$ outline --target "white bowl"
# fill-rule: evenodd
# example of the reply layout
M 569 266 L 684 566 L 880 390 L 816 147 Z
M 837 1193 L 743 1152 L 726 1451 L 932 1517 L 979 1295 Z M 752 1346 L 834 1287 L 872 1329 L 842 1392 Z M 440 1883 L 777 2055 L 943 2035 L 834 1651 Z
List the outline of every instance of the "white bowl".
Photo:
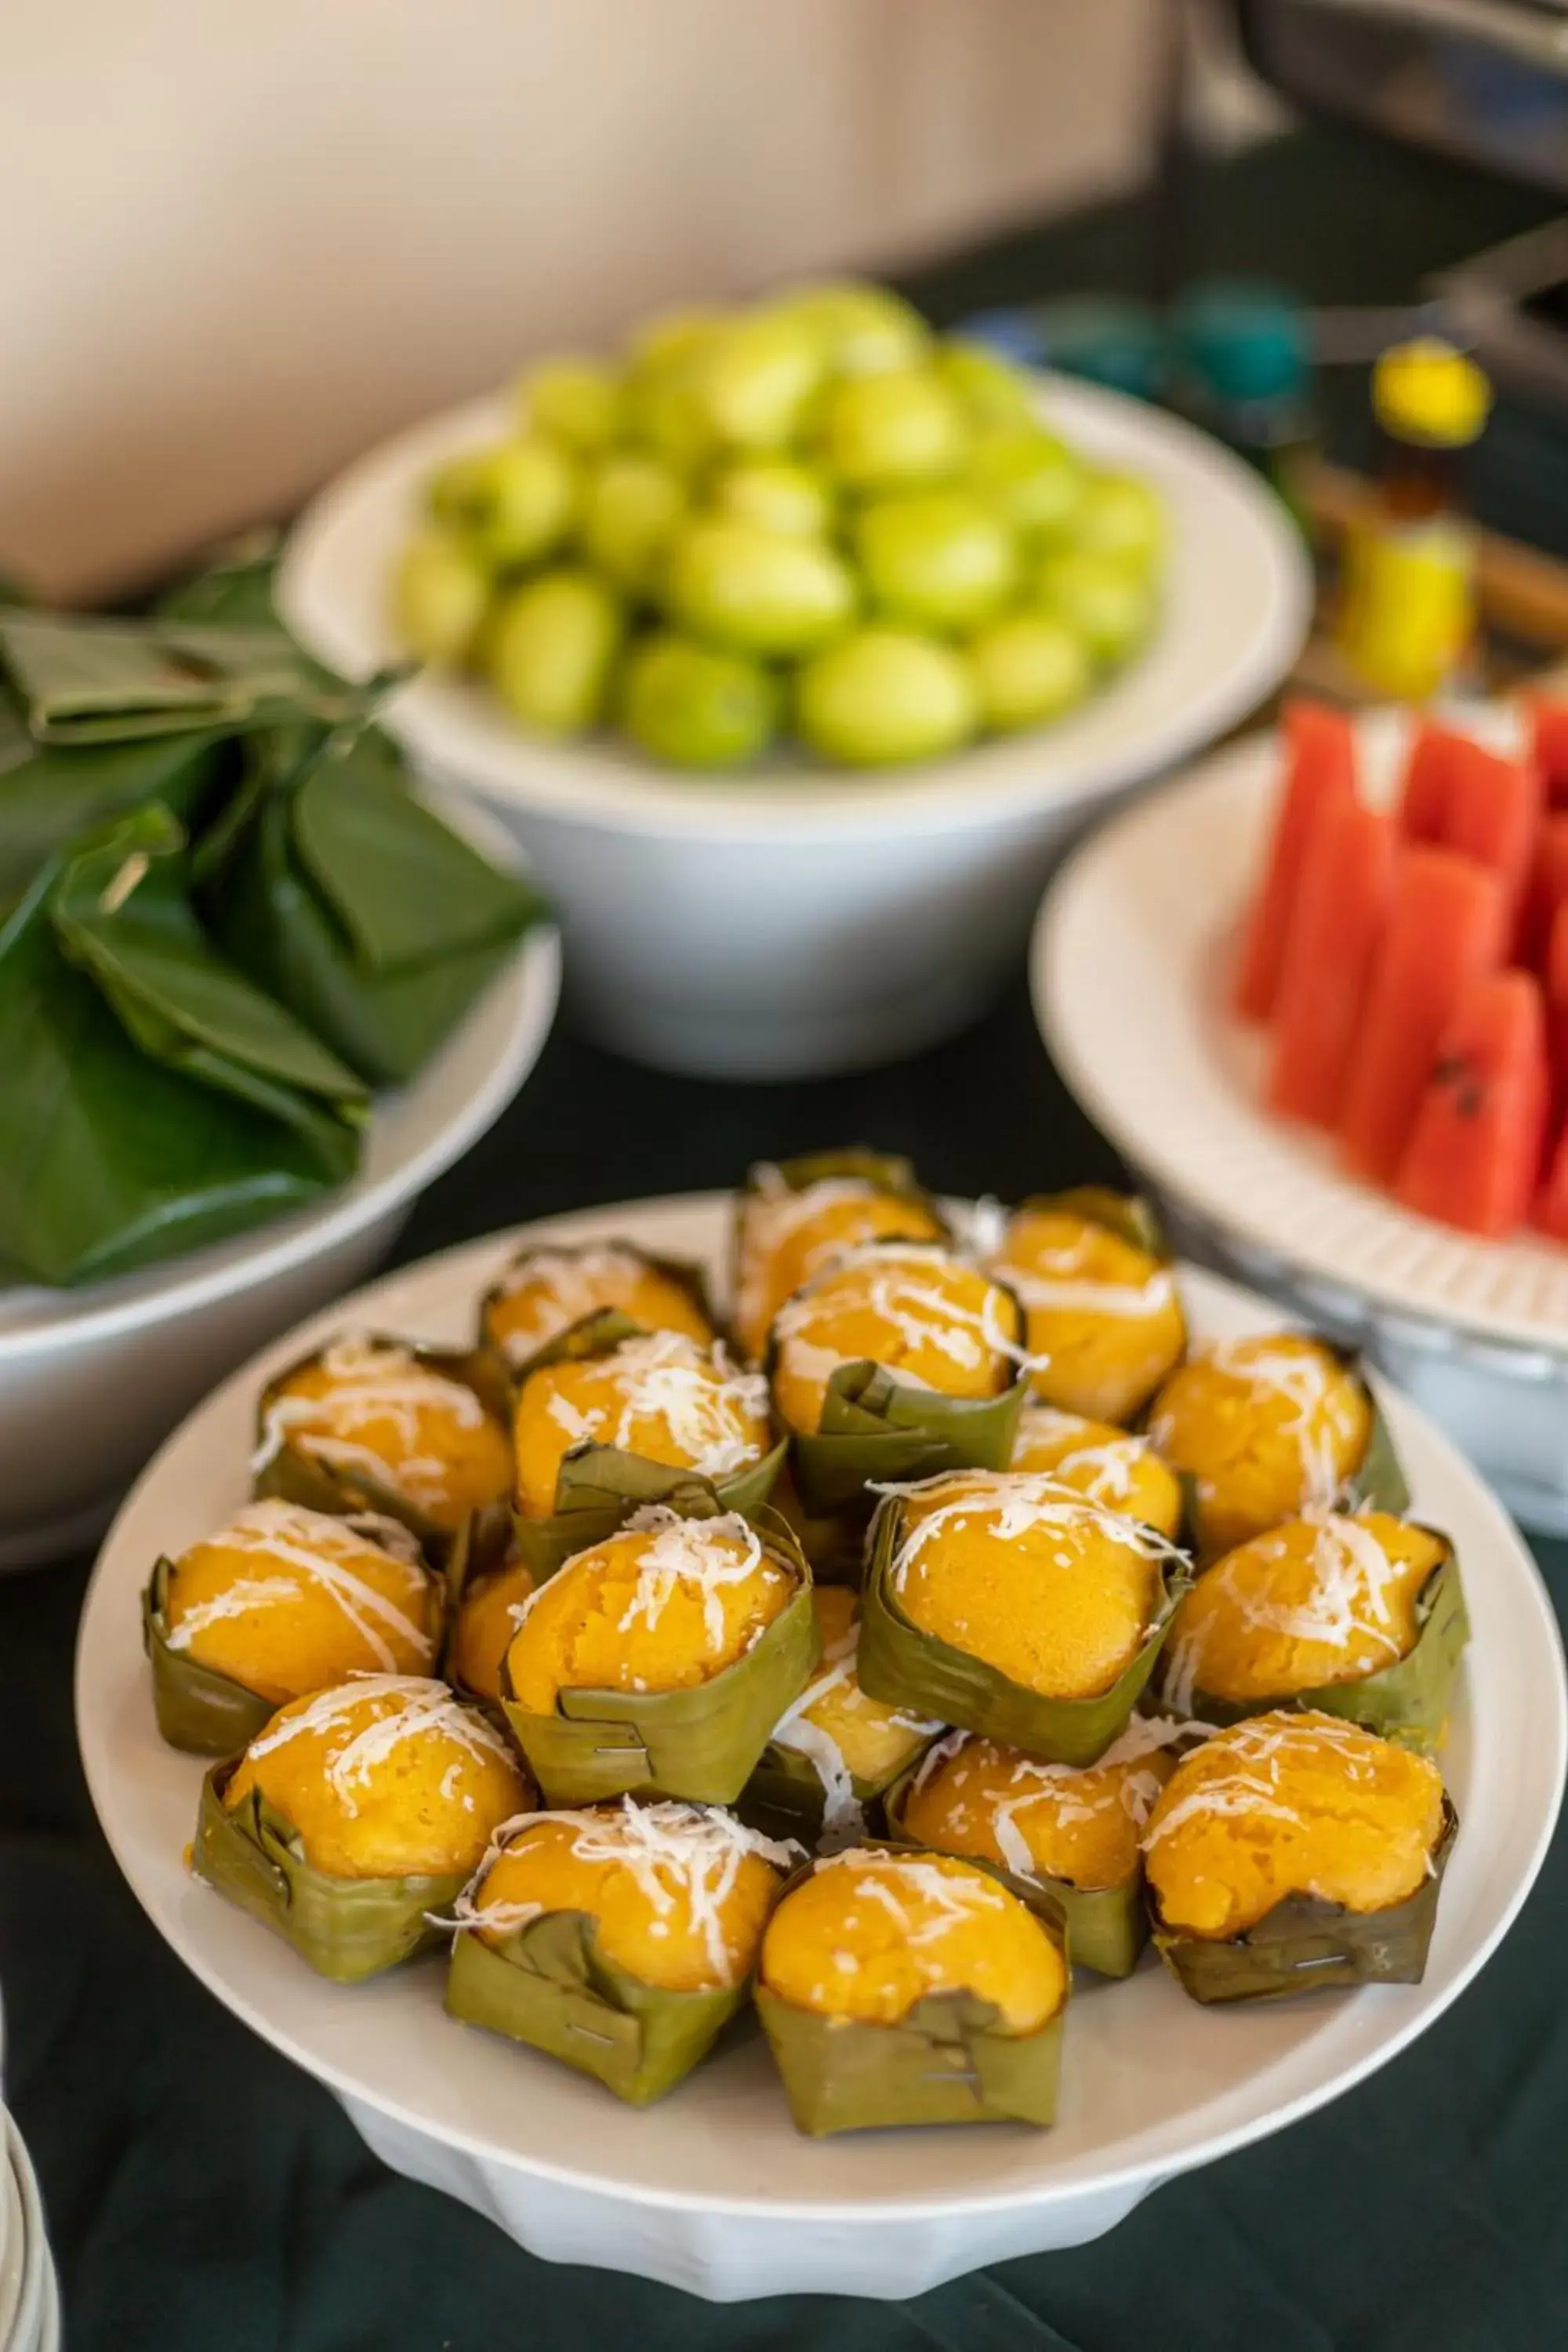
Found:
M 869 1065 L 929 1044 L 978 1012 L 1019 950 L 1053 854 L 1092 807 L 1159 771 L 1246 714 L 1289 669 L 1308 627 L 1311 583 L 1301 543 L 1271 490 L 1219 446 L 1143 404 L 1063 378 L 1042 387 L 1044 413 L 1094 459 L 1142 473 L 1169 502 L 1173 542 L 1165 615 L 1153 644 L 1119 680 L 1065 723 L 918 769 L 870 777 L 783 764 L 738 779 L 699 781 L 663 770 L 609 742 L 556 749 L 522 738 L 493 698 L 472 683 L 426 673 L 393 701 L 387 720 L 424 772 L 480 793 L 514 830 L 563 910 L 569 1007 L 595 1037 L 640 1059 L 710 1076 L 776 1078 Z M 297 530 L 279 574 L 279 609 L 310 650 L 348 675 L 364 675 L 396 652 L 387 616 L 387 583 L 434 464 L 504 429 L 505 409 L 488 400 L 438 417 L 374 450 L 321 496 Z
M 560 987 L 560 946 L 554 930 L 538 928 L 411 1085 L 377 1099 L 361 1168 L 353 1181 L 313 1207 L 163 1265 L 80 1290 L 0 1289 L 0 1569 L 38 1564 L 96 1538 L 121 1492 L 170 1427 L 233 1363 L 325 1300 L 364 1278 L 389 1248 L 419 1192 L 463 1154 L 497 1118 L 531 1070 L 552 1026 Z M 515 863 L 517 847 L 501 829 L 466 810 L 461 822 L 481 848 Z
M 1269 1115 L 1262 1103 L 1264 1039 L 1231 1015 L 1226 992 L 1232 938 L 1264 850 L 1279 772 L 1276 740 L 1265 734 L 1231 745 L 1137 808 L 1122 813 L 1078 852 L 1046 898 L 1037 928 L 1032 971 L 1040 1033 L 1084 1108 L 1165 1204 L 1185 1247 L 1264 1287 L 1361 1345 L 1447 1428 L 1529 1523 L 1568 1533 L 1568 1247 L 1536 1234 L 1487 1242 L 1421 1217 L 1341 1171 L 1329 1138 Z M 1408 719 L 1379 712 L 1360 723 L 1363 772 L 1371 796 L 1388 796 L 1402 768 Z M 1501 746 L 1517 735 L 1516 712 L 1476 705 L 1455 711 L 1458 722 Z
M 540 2056 L 441 2017 L 439 1964 L 423 1963 L 351 1990 L 327 1984 L 260 1925 L 191 1879 L 181 1860 L 195 1819 L 203 1767 L 159 1741 L 138 1633 L 138 1595 L 155 1555 L 195 1541 L 242 1499 L 255 1393 L 269 1372 L 343 1316 L 450 1341 L 470 1330 L 476 1299 L 521 1237 L 512 1234 L 469 1245 L 385 1278 L 332 1318 L 318 1318 L 229 1381 L 171 1440 L 127 1502 L 105 1546 L 84 1610 L 77 1663 L 76 1716 L 90 1794 L 117 1859 L 158 1930 L 212 1991 L 265 2039 L 334 2091 L 370 2145 L 397 2169 L 459 2196 L 544 2257 L 632 2271 L 718 2299 L 815 2291 L 907 2298 L 973 2266 L 1079 2242 L 1107 2231 L 1163 2179 L 1258 2140 L 1348 2090 L 1426 2031 L 1469 1982 L 1506 1932 L 1539 1869 L 1559 1809 L 1567 1727 L 1560 1638 L 1540 1577 L 1508 1519 L 1451 1446 L 1396 1393 L 1382 1397 L 1422 1515 L 1450 1529 L 1465 1568 L 1473 1627 L 1443 1763 L 1463 1824 L 1447 1874 L 1425 1982 L 1217 2011 L 1197 2009 L 1152 1959 L 1124 1984 L 1080 1984 L 1068 2021 L 1062 2113 L 1056 2129 L 910 2130 L 813 2142 L 795 2133 L 760 2039 L 729 2049 L 653 2110 L 628 2114 L 598 2086 Z M 565 1242 L 620 1234 L 723 1271 L 728 1201 L 713 1195 L 601 1211 L 530 1229 Z M 1266 1328 L 1271 1310 L 1214 1277 L 1185 1274 L 1183 1290 L 1199 1329 Z

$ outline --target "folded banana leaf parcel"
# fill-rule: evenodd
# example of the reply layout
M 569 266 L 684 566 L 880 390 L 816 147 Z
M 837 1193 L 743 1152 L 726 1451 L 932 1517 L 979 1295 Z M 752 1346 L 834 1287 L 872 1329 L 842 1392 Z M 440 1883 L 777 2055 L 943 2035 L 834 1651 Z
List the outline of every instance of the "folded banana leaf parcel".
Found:
M 253 617 L 103 621 L 0 608 L 0 1277 L 63 1286 L 114 1277 L 239 1233 L 341 1186 L 358 1167 L 373 1088 L 413 1076 L 543 909 L 531 884 L 493 868 L 416 799 L 394 746 L 367 722 L 386 681 L 352 688 L 312 665 L 275 625 Z

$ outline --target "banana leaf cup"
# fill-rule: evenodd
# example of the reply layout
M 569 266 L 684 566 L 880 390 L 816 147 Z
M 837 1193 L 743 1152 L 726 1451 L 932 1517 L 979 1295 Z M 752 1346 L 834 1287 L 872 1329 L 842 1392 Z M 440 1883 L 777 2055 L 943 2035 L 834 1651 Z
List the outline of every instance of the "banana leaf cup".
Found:
M 287 1940 L 317 1973 L 342 1983 L 360 1982 L 426 1949 L 439 1938 L 429 1916 L 450 1911 L 470 1873 L 358 1879 L 339 1878 L 316 1868 L 305 1858 L 294 1825 L 254 1787 L 231 1812 L 222 1800 L 236 1764 L 227 1760 L 212 1766 L 204 1780 L 192 1861 L 199 1876 Z
M 1053 1901 L 1060 1913 L 1070 1962 L 1113 1979 L 1131 1976 L 1149 1936 L 1141 1865 L 1127 1880 L 1107 1888 L 1079 1887 L 1072 1882 L 1041 1873 L 1016 1874 L 1020 1883 L 1037 1886 Z M 905 1805 L 923 1759 L 919 1759 L 892 1782 L 884 1798 L 883 1815 L 889 1837 L 901 1843 L 924 1843 L 910 1834 L 905 1820 Z M 937 1846 L 932 1850 L 958 1854 L 960 1848 Z
M 1441 1746 L 1458 1666 L 1470 1633 L 1458 1560 L 1448 1538 L 1439 1536 L 1445 1553 L 1421 1590 L 1415 1605 L 1418 1636 L 1408 1653 L 1387 1666 L 1355 1679 L 1243 1702 L 1229 1701 L 1195 1685 L 1183 1711 L 1195 1720 L 1224 1727 L 1255 1715 L 1290 1709 L 1331 1714 L 1417 1751 L 1432 1754 Z
M 596 1255 L 609 1250 L 624 1252 L 671 1283 L 687 1297 L 697 1314 L 715 1332 L 721 1328 L 710 1295 L 705 1269 L 697 1263 L 648 1251 L 632 1240 L 613 1238 L 588 1245 L 536 1244 L 519 1253 L 480 1298 L 476 1346 L 492 1355 L 509 1379 L 520 1369 L 531 1368 L 550 1347 L 549 1340 L 514 1360 L 504 1339 L 494 1338 L 491 1328 L 492 1308 L 511 1292 L 511 1278 L 523 1273 L 535 1258 Z M 632 1329 L 641 1328 L 627 1317 L 626 1321 Z
M 539 1519 L 513 1511 L 511 1538 L 516 1551 L 541 1581 L 552 1575 L 570 1558 L 613 1535 L 637 1509 L 650 1504 L 666 1504 L 691 1516 L 686 1497 L 694 1492 L 711 1496 L 715 1508 L 752 1517 L 766 1504 L 786 1457 L 787 1443 L 782 1437 L 757 1460 L 711 1480 L 684 1466 L 673 1466 L 590 1441 L 571 1448 L 561 1461 L 552 1516 Z M 618 1309 L 608 1309 L 584 1318 L 529 1358 L 513 1374 L 518 1390 L 531 1374 L 555 1361 L 587 1360 L 610 1353 L 626 1339 L 644 1336 L 643 1328 Z
M 752 1995 L 797 2129 L 814 2137 L 850 2130 L 917 2125 L 1018 2122 L 1044 2128 L 1055 2121 L 1068 1996 L 1047 2022 L 1029 2036 L 1000 2032 L 995 2006 L 964 1990 L 926 1995 L 892 2026 L 831 2017 L 787 2002 L 759 1979 Z M 1067 1951 L 1060 1911 L 1046 1890 L 981 1860 L 972 1864 L 1006 1887 L 1036 1916 L 1058 1950 Z M 808 1864 L 787 1879 L 778 1897 L 781 1904 L 816 1865 Z M 885 1851 L 924 1852 L 885 1841 L 872 1841 Z
M 445 1564 L 459 1543 L 472 1566 L 492 1564 L 503 1556 L 510 1529 L 510 1511 L 504 1501 L 472 1514 L 458 1530 L 443 1529 L 394 1486 L 363 1471 L 336 1469 L 321 1463 L 285 1433 L 274 1444 L 268 1415 L 289 1378 L 318 1360 L 333 1343 L 330 1339 L 292 1363 L 266 1385 L 258 1404 L 258 1453 L 253 1466 L 253 1494 L 258 1498 L 273 1496 L 310 1509 L 342 1517 L 369 1511 L 398 1520 L 417 1538 L 429 1561 Z M 487 1353 L 414 1344 L 384 1334 L 370 1334 L 372 1344 L 405 1349 L 417 1364 L 468 1389 L 493 1420 L 507 1428 L 506 1387 Z
M 773 1836 L 795 1839 L 815 1852 L 827 1826 L 827 1791 L 822 1776 L 808 1754 L 773 1738 L 763 1750 L 734 1808 L 743 1822 Z M 857 1841 L 883 1822 L 883 1802 L 891 1790 L 916 1769 L 934 1731 L 921 1736 L 917 1750 L 904 1766 L 873 1780 L 849 1773 L 848 1792 L 860 1817 L 858 1824 L 846 1824 Z
M 1377 1983 L 1418 1983 L 1423 1977 L 1445 1869 L 1459 1826 L 1452 1801 L 1445 1795 L 1442 1832 L 1432 1856 L 1432 1873 L 1407 1900 L 1378 1912 L 1359 1913 L 1315 1897 L 1294 1895 L 1283 1899 L 1242 1936 L 1225 1942 L 1201 1937 L 1165 1926 L 1152 1887 L 1147 1897 L 1152 1940 L 1162 1958 L 1191 1998 L 1205 2005 Z
M 447 2013 L 537 2049 L 594 2077 L 631 2105 L 642 2106 L 663 2096 L 703 2059 L 727 2023 L 746 2003 L 750 1980 L 713 1990 L 678 1991 L 647 1983 L 599 1951 L 595 1921 L 584 1914 L 560 1912 L 540 1916 L 490 1947 L 465 1926 L 455 1937 L 446 1992 Z
M 895 1494 L 883 1496 L 871 1529 L 866 1582 L 862 1592 L 858 1667 L 861 1686 L 870 1695 L 960 1728 L 973 1731 L 1046 1760 L 1082 1767 L 1095 1763 L 1124 1728 L 1152 1674 L 1179 1602 L 1191 1582 L 1190 1566 L 1184 1555 L 1173 1552 L 1162 1561 L 1159 1604 L 1135 1656 L 1106 1691 L 1083 1698 L 1051 1697 L 1017 1684 L 996 1668 L 916 1625 L 903 1612 L 892 1586 L 892 1568 L 902 1528 L 904 1498 Z
M 502 1704 L 509 1727 L 549 1807 L 576 1806 L 626 1794 L 731 1806 L 740 1797 L 780 1717 L 808 1683 L 820 1657 L 820 1638 L 811 1601 L 811 1570 L 785 1524 L 761 1506 L 750 1516 L 767 1552 L 796 1577 L 796 1591 L 747 1653 L 695 1687 L 660 1692 L 562 1689 L 553 1714 L 531 1712 L 515 1698 L 506 1661 L 500 1672 Z M 726 1509 L 716 1487 L 690 1484 L 679 1491 L 685 1517 L 711 1517 Z

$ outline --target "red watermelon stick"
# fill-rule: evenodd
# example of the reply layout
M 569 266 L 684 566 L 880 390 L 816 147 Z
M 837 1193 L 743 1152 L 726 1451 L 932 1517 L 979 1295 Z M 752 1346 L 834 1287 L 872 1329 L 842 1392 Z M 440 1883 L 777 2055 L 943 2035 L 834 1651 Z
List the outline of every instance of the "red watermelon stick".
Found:
M 1391 903 L 1398 849 L 1394 815 L 1352 799 L 1322 813 L 1311 844 L 1292 918 L 1277 1003 L 1268 1101 L 1279 1113 L 1332 1127 L 1339 1112 L 1370 976 Z
M 1547 815 L 1539 831 L 1520 928 L 1517 961 L 1538 971 L 1544 971 L 1557 908 L 1568 899 L 1568 812 Z
M 1447 845 L 1495 869 L 1504 879 L 1510 922 L 1523 903 L 1543 811 L 1544 792 L 1540 771 L 1531 763 L 1504 759 L 1468 739 L 1458 739 L 1448 759 L 1447 790 L 1442 837 Z
M 1568 898 L 1556 909 L 1543 966 L 1549 1063 L 1551 1067 L 1553 1121 L 1568 1116 Z
M 1469 987 L 1499 964 L 1504 938 L 1504 886 L 1499 875 L 1449 850 L 1422 846 L 1405 851 L 1400 863 L 1388 924 L 1375 962 L 1349 1072 L 1340 1121 L 1342 1157 L 1352 1171 L 1385 1186 L 1394 1178 L 1442 1035 Z
M 1554 807 L 1568 807 L 1568 698 L 1529 698 L 1526 707 L 1531 721 L 1534 760 L 1544 776 L 1548 803 Z
M 1243 1017 L 1264 1022 L 1272 1015 L 1283 967 L 1290 915 L 1312 836 L 1324 813 L 1355 797 L 1357 749 L 1350 716 L 1325 704 L 1297 698 L 1284 707 L 1285 782 L 1261 886 L 1246 924 L 1235 995 L 1236 1008 Z
M 1568 1124 L 1558 1129 L 1556 1142 L 1549 1160 L 1546 1181 L 1535 1213 L 1535 1220 L 1544 1234 L 1568 1244 Z
M 1407 841 L 1438 843 L 1444 839 L 1453 750 L 1467 740 L 1428 719 L 1418 722 L 1412 740 L 1398 801 L 1397 816 L 1400 832 Z
M 1400 1165 L 1395 1192 L 1405 1207 L 1479 1236 L 1495 1239 L 1513 1232 L 1526 1217 L 1539 1181 L 1547 1116 L 1546 1024 L 1540 985 L 1532 975 L 1512 971 L 1489 974 L 1469 987 L 1444 1034 Z

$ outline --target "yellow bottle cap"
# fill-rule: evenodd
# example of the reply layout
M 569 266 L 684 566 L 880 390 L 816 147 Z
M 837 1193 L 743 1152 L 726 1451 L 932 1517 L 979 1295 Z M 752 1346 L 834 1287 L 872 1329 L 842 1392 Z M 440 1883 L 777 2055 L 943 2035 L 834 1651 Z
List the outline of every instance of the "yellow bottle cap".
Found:
M 1378 421 L 1390 434 L 1409 442 L 1435 447 L 1460 447 L 1476 440 L 1486 424 L 1492 399 L 1491 384 L 1483 371 L 1472 361 L 1438 338 L 1422 338 L 1390 348 L 1378 360 L 1373 376 L 1373 404 Z

